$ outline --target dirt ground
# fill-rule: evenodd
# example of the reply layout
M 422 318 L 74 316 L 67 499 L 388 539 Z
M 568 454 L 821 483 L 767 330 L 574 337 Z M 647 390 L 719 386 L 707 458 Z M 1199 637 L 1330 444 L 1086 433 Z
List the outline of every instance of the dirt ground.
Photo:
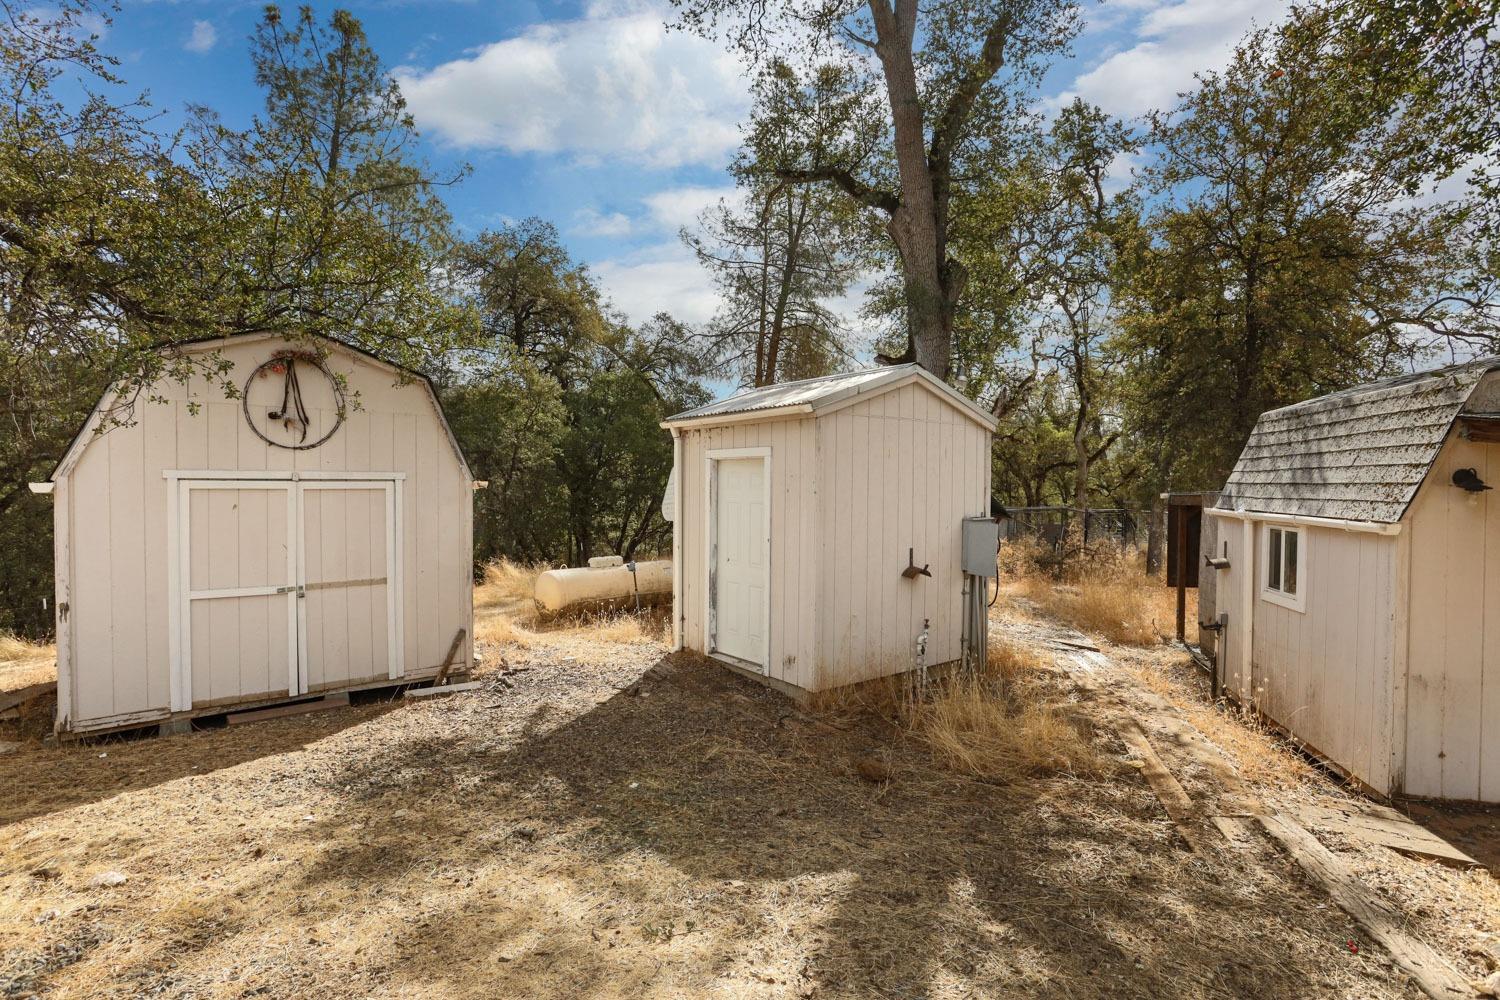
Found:
M 1267 735 L 1206 704 L 1187 658 L 1164 646 L 1148 651 L 1102 645 L 1108 663 L 1084 679 L 1061 657 L 1053 671 L 1056 694 L 1087 720 L 1106 767 L 1090 778 L 1062 775 L 997 785 L 944 769 L 919 740 L 871 713 L 813 717 L 780 695 L 631 630 L 574 628 L 525 634 L 522 643 L 488 648 L 484 690 L 416 703 L 384 702 L 177 737 L 24 748 L 0 761 L 0 996 L 115 997 L 1110 997 L 1410 997 L 1420 995 L 1373 942 L 1268 840 L 1246 851 L 1191 852 L 1113 729 L 1122 711 L 1137 716 L 1148 733 L 1162 712 L 1186 718 L 1269 800 L 1342 799 L 1350 794 Z M 1490 971 L 1488 931 L 1500 930 L 1500 893 L 1493 878 L 1324 838 L 1407 915 L 1408 929 L 1476 978 Z M 1019 602 L 1001 602 L 996 632 L 1043 646 L 1050 626 Z M 1215 795 L 1212 776 L 1162 742 L 1162 757 L 1194 797 Z M 1500 864 L 1495 816 L 1465 813 L 1472 854 Z M 872 784 L 854 766 L 872 755 L 886 764 L 891 780 Z

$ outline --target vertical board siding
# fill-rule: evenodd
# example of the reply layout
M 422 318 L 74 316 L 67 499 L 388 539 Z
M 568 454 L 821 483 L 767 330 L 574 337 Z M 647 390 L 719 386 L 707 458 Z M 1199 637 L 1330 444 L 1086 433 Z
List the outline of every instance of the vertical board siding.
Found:
M 58 540 L 59 573 L 68 583 L 67 692 L 60 714 L 74 727 L 135 713 L 167 712 L 171 706 L 168 543 L 168 484 L 161 473 L 174 469 L 406 473 L 403 533 L 404 589 L 398 598 L 405 613 L 404 673 L 416 673 L 440 664 L 457 629 L 471 629 L 472 491 L 423 385 L 396 383 L 390 371 L 339 350 L 328 361 L 358 397 L 338 432 L 320 448 L 296 452 L 266 445 L 245 422 L 240 401 L 229 401 L 200 378 L 152 387 L 167 402 L 138 404 L 135 424 L 107 431 L 88 443 L 54 498 L 67 536 Z M 275 599 L 216 601 L 191 624 L 194 701 L 219 701 L 286 689 L 286 621 Z M 194 495 L 193 529 L 198 534 L 201 501 L 205 533 L 194 553 L 214 580 L 248 578 L 284 565 L 285 549 L 272 535 L 285 529 L 279 493 L 267 506 L 250 491 L 226 491 L 209 501 Z M 384 603 L 374 606 L 370 587 L 330 595 L 329 604 L 342 604 L 339 631 L 347 649 L 351 630 L 357 632 L 355 653 L 371 661 L 354 675 L 380 676 L 388 673 Z M 330 553 L 344 553 L 361 577 L 384 575 L 383 499 L 368 510 L 352 509 L 328 544 Z M 217 347 L 236 368 L 231 378 L 237 385 L 281 343 L 261 340 Z M 337 500 L 326 494 L 313 506 L 321 524 L 334 525 Z M 333 410 L 312 412 L 311 440 L 333 424 Z M 215 658 L 215 648 L 239 648 L 241 656 Z M 471 635 L 460 649 L 461 664 L 472 654 Z M 263 418 L 269 407 L 253 398 L 251 410 Z
M 929 664 L 937 665 L 960 658 L 962 613 L 961 518 L 989 513 L 991 433 L 956 410 L 953 403 L 920 382 L 878 393 L 820 415 L 681 429 L 681 508 L 677 511 L 681 584 L 679 603 L 684 647 L 706 653 L 706 574 L 708 537 L 707 454 L 719 449 L 765 447 L 771 449 L 771 601 L 769 677 L 810 692 L 910 670 L 923 620 L 930 619 Z M 909 549 L 919 564 L 930 563 L 932 578 L 903 579 Z
M 817 468 L 811 420 L 750 423 L 682 431 L 682 468 L 677 471 L 682 487 L 681 531 L 683 646 L 706 652 L 705 591 L 708 543 L 706 462 L 709 451 L 737 448 L 767 447 L 771 449 L 770 572 L 770 652 L 766 675 L 800 687 L 806 686 L 805 673 L 815 661 L 816 602 L 805 599 L 807 581 L 816 579 L 816 559 L 812 552 L 813 520 L 809 507 L 816 503 Z
M 1305 606 L 1301 612 L 1270 603 L 1261 596 L 1261 579 L 1251 580 L 1243 568 L 1220 577 L 1220 607 L 1230 610 L 1229 653 L 1231 665 L 1238 655 L 1231 646 L 1244 634 L 1232 603 L 1242 587 L 1251 585 L 1254 602 L 1251 701 L 1275 722 L 1362 781 L 1382 792 L 1389 791 L 1389 720 L 1395 607 L 1396 539 L 1383 536 L 1300 526 L 1299 559 Z M 1230 542 L 1231 566 L 1245 567 L 1253 561 L 1241 557 L 1240 522 L 1230 520 L 1219 535 Z M 1247 683 L 1230 668 L 1229 686 L 1243 692 Z M 1262 546 L 1266 524 L 1255 526 L 1255 545 Z
M 960 562 L 961 519 L 989 512 L 989 432 L 958 412 L 951 403 L 920 383 L 904 386 L 828 414 L 817 420 L 827 501 L 822 510 L 824 535 L 835 543 L 824 548 L 822 600 L 835 611 L 823 635 L 819 667 L 811 690 L 820 690 L 909 670 L 914 666 L 915 643 L 924 619 L 929 620 L 928 665 L 951 662 L 961 657 L 962 589 Z M 918 565 L 929 564 L 932 577 L 903 578 L 909 551 Z
M 1500 802 L 1500 523 L 1500 505 L 1488 492 L 1474 495 L 1450 485 L 1455 469 L 1472 467 L 1488 483 L 1500 476 L 1500 457 L 1494 457 L 1494 446 L 1468 442 L 1453 434 L 1445 444 L 1409 512 L 1410 562 L 1406 739 L 1404 791 L 1410 795 Z

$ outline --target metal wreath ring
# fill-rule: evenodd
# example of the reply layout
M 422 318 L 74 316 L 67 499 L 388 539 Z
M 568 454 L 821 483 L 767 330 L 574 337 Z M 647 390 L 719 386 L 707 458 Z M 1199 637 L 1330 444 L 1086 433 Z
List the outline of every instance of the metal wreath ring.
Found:
M 313 354 L 287 350 L 277 352 L 254 369 L 248 377 L 242 391 L 242 409 L 246 422 L 260 439 L 272 446 L 289 450 L 308 450 L 320 446 L 332 437 L 343 424 L 346 414 L 346 402 L 344 392 L 337 379 L 320 358 Z M 310 443 L 286 444 L 272 440 L 256 425 L 249 408 L 250 387 L 263 371 L 277 364 L 295 365 L 299 361 L 306 362 L 322 373 L 332 386 L 336 402 L 336 419 L 334 425 L 321 437 Z

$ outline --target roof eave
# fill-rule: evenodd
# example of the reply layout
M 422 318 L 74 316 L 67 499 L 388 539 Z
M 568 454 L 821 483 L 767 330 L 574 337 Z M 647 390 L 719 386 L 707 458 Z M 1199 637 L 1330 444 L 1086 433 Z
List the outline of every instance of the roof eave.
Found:
M 804 403 L 759 409 L 708 414 L 696 417 L 684 415 L 668 418 L 660 422 L 659 426 L 664 429 L 699 428 L 727 424 L 803 417 L 814 413 L 814 405 Z

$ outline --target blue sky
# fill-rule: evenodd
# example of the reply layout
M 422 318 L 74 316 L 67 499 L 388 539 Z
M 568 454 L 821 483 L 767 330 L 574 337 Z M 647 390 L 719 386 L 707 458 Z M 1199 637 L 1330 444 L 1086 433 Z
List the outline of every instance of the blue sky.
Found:
M 470 163 L 474 172 L 445 197 L 466 232 L 535 214 L 556 224 L 574 255 L 589 264 L 613 302 L 634 320 L 664 308 L 686 321 L 706 321 L 715 305 L 712 287 L 677 238 L 679 228 L 731 187 L 725 168 L 738 142 L 738 125 L 747 107 L 743 69 L 715 43 L 662 29 L 663 7 L 646 0 L 484 2 L 480 0 L 355 0 L 334 4 L 314 2 L 320 17 L 343 5 L 362 19 L 373 45 L 400 80 L 423 135 L 424 155 L 439 174 Z M 1085 6 L 1086 29 L 1069 58 L 1058 61 L 1045 80 L 1044 96 L 1053 104 L 1076 93 L 1126 118 L 1171 102 L 1173 93 L 1190 86 L 1193 72 L 1218 67 L 1252 21 L 1278 19 L 1287 5 L 1280 0 L 1109 0 Z M 101 47 L 122 60 L 121 74 L 173 122 L 190 102 L 210 105 L 238 126 L 260 107 L 246 45 L 263 5 L 205 0 L 125 0 Z

